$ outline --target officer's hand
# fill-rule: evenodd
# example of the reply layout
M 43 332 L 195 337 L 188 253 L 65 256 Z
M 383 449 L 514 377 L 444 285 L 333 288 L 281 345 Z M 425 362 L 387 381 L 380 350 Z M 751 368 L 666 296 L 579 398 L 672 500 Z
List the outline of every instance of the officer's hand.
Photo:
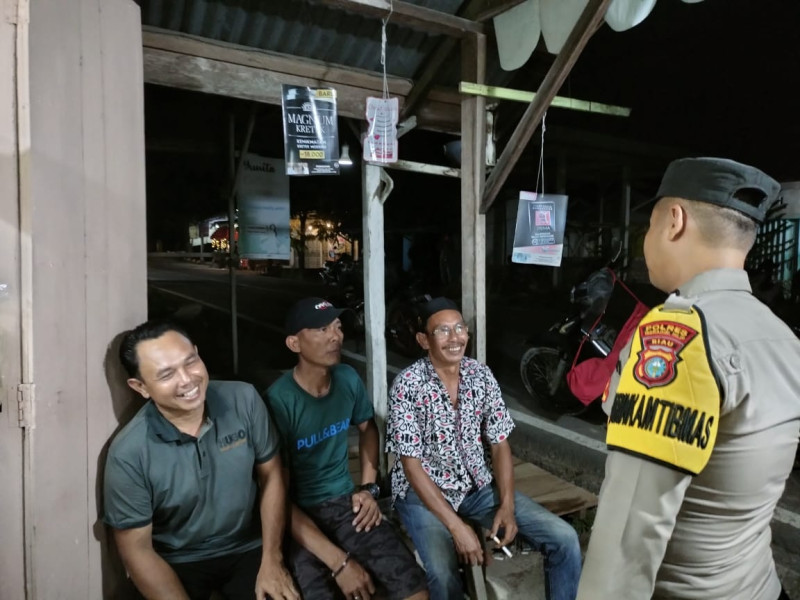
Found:
M 375 588 L 368 573 L 351 557 L 342 571 L 335 578 L 337 584 L 347 600 L 370 600 L 371 595 L 375 593 Z
M 483 546 L 472 527 L 462 521 L 451 532 L 457 554 L 461 563 L 469 565 L 481 565 L 484 561 Z
M 358 533 L 363 530 L 368 531 L 379 525 L 382 519 L 382 514 L 376 500 L 373 497 L 368 491 L 362 491 L 352 494 L 352 500 L 353 512 L 357 514 L 352 523 Z
M 300 596 L 295 587 L 291 577 L 279 560 L 263 560 L 257 576 L 255 592 L 256 600 L 263 600 L 266 598 L 270 598 L 274 600 L 300 600 Z
M 508 545 L 513 541 L 518 531 L 514 513 L 514 506 L 501 505 L 498 510 L 495 516 L 490 534 L 490 537 L 496 536 L 499 530 L 503 528 L 503 536 L 500 540 L 499 546 Z

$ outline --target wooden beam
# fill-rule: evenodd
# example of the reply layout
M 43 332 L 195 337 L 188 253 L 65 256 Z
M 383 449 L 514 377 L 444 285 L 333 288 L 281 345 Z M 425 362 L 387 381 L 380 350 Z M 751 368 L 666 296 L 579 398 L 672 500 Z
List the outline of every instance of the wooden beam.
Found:
M 154 84 L 239 98 L 277 105 L 281 105 L 281 85 L 285 83 L 315 87 L 336 87 L 338 95 L 338 111 L 341 116 L 364 120 L 366 97 L 382 95 L 383 83 L 381 74 L 333 65 L 317 61 L 228 44 L 187 35 L 146 28 L 143 32 L 143 65 L 145 82 Z M 419 129 L 456 133 L 460 131 L 459 94 L 435 90 L 420 108 L 417 115 Z M 398 97 L 401 109 L 412 86 L 411 81 L 397 77 L 388 77 L 388 86 L 391 94 Z
M 461 218 L 462 314 L 471 331 L 472 346 L 471 353 L 479 361 L 486 362 L 486 284 L 485 265 L 486 251 L 485 214 L 479 212 L 485 178 L 486 115 L 485 98 L 477 96 L 462 98 L 461 175 Z M 484 83 L 486 74 L 486 36 L 477 35 L 462 41 L 461 60 L 461 78 L 480 84 Z
M 485 213 L 491 206 L 534 132 L 538 127 L 545 112 L 566 78 L 592 35 L 596 31 L 598 24 L 603 18 L 611 0 L 590 0 L 569 35 L 561 51 L 556 58 L 541 84 L 536 96 L 526 110 L 520 122 L 508 142 L 496 166 L 487 180 L 480 212 Z
M 265 51 L 258 48 L 248 47 L 147 26 L 143 26 L 142 42 L 145 49 L 155 49 L 260 69 L 277 73 L 290 73 L 300 77 L 329 82 L 333 81 L 350 86 L 374 89 L 377 81 L 382 91 L 382 74 L 364 70 L 341 66 L 317 60 L 301 58 L 281 53 Z M 412 81 L 390 75 L 387 82 L 390 94 L 403 96 L 407 95 L 412 86 Z
M 476 14 L 470 14 L 475 22 L 483 22 L 503 13 L 520 4 L 527 0 L 498 0 L 495 2 L 484 2 L 484 7 Z
M 440 34 L 458 38 L 477 33 L 484 33 L 484 25 L 471 20 L 407 2 L 395 0 L 314 0 L 314 3 L 323 5 L 370 17 L 381 19 L 388 17 L 390 23 L 399 25 L 431 34 Z
M 429 55 L 430 57 L 426 62 L 420 75 L 416 78 L 415 83 L 409 94 L 401 112 L 401 119 L 405 119 L 412 115 L 424 98 L 436 79 L 443 65 L 455 49 L 457 44 L 456 40 L 450 38 L 446 38 L 440 42 L 436 49 Z
M 470 82 L 460 82 L 459 91 L 464 94 L 480 95 L 488 98 L 530 103 L 536 98 L 536 93 L 508 88 L 475 84 Z M 626 117 L 630 116 L 631 108 L 560 96 L 554 96 L 550 105 L 555 107 L 606 115 Z
M 401 119 L 406 118 L 413 114 L 419 105 L 424 99 L 436 80 L 443 65 L 456 47 L 456 40 L 450 36 L 441 41 L 427 59 L 421 72 L 416 76 L 414 86 L 409 93 L 401 114 Z M 486 0 L 470 0 L 462 12 L 463 17 L 469 18 L 480 8 L 485 8 Z
M 384 167 L 396 170 L 443 176 L 453 177 L 457 178 L 461 176 L 461 171 L 457 168 L 405 160 L 399 160 L 394 163 L 383 165 Z

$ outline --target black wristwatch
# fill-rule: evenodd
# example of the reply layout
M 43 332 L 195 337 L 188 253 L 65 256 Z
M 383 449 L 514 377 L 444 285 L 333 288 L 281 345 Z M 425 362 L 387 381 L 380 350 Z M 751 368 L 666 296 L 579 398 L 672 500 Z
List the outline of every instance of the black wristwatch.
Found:
M 376 500 L 380 495 L 380 488 L 377 483 L 372 482 L 372 483 L 361 484 L 358 488 L 359 491 L 368 491 Z

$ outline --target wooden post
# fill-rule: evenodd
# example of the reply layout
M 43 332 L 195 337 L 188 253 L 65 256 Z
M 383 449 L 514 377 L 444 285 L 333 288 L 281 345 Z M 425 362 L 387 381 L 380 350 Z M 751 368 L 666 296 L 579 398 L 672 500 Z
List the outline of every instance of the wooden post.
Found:
M 230 124 L 230 143 L 231 165 L 236 165 L 232 173 L 233 177 L 231 190 L 228 199 L 228 257 L 230 300 L 231 328 L 232 358 L 232 367 L 234 376 L 238 374 L 239 355 L 238 338 L 238 309 L 236 271 L 237 265 L 233 264 L 238 253 L 233 253 L 236 246 L 235 225 L 235 199 L 241 175 L 242 167 L 245 157 L 249 150 L 250 142 L 256 118 L 257 104 L 252 103 L 246 133 L 238 163 L 234 163 L 234 118 L 232 114 Z
M 631 208 L 631 167 L 627 164 L 623 166 L 622 177 L 623 206 L 622 211 L 623 228 L 622 235 L 622 277 L 626 278 L 627 272 L 627 268 L 630 262 L 630 230 Z
M 486 359 L 486 302 L 485 269 L 486 247 L 485 216 L 480 210 L 485 174 L 486 120 L 485 99 L 481 97 L 463 97 L 461 105 L 461 246 L 462 268 L 462 314 L 471 331 L 472 343 L 472 355 L 483 363 Z M 462 80 L 484 84 L 486 60 L 486 37 L 478 34 L 465 38 L 462 42 Z
M 557 157 L 556 190 L 558 194 L 566 195 L 567 163 L 566 154 L 564 150 L 559 150 Z M 554 290 L 559 289 L 563 279 L 561 268 L 553 268 L 552 284 Z M 564 246 L 566 246 L 567 241 L 565 238 L 564 242 Z
M 385 332 L 385 302 L 384 275 L 385 265 L 383 204 L 391 192 L 393 185 L 392 180 L 381 167 L 364 162 L 362 172 L 363 232 L 364 237 L 363 244 L 366 346 L 367 372 L 367 389 L 372 399 L 380 438 L 379 445 L 379 467 L 381 477 L 386 473 L 385 438 L 385 425 L 388 409 L 387 363 Z

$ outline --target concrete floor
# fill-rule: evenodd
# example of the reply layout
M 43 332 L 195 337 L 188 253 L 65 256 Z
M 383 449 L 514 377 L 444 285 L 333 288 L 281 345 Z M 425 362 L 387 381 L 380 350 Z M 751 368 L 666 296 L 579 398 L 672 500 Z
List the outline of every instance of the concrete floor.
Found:
M 534 551 L 529 554 L 516 553 L 512 559 L 495 560 L 486 568 L 486 583 L 489 600 L 545 600 L 545 593 L 542 555 Z

